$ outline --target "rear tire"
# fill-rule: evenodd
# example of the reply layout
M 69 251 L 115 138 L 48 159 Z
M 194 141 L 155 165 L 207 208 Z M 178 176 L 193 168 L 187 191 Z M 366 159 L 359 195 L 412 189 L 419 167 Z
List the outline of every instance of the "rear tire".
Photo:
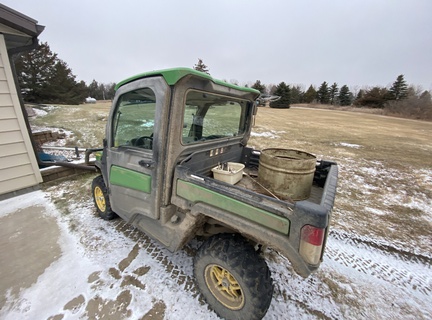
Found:
M 220 316 L 227 319 L 243 319 L 247 320 L 262 319 L 268 310 L 272 298 L 273 286 L 269 269 L 264 259 L 257 253 L 249 242 L 238 234 L 219 234 L 208 239 L 200 248 L 194 260 L 194 275 L 200 290 L 210 307 Z
M 92 186 L 92 193 L 95 206 L 100 217 L 105 220 L 111 220 L 117 217 L 116 213 L 112 211 L 106 186 L 102 176 L 100 175 L 93 179 Z

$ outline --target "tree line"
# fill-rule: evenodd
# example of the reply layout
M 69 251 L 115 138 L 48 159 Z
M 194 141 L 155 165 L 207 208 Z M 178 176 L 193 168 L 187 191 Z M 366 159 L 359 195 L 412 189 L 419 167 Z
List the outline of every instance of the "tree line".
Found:
M 260 80 L 257 80 L 250 86 L 263 94 L 267 94 L 280 96 L 280 100 L 270 102 L 269 106 L 273 108 L 289 108 L 291 104 L 295 104 L 304 103 L 309 104 L 313 103 L 318 104 L 338 106 L 351 106 L 361 108 L 377 108 L 382 109 L 386 114 L 419 119 L 432 120 L 432 99 L 429 91 L 424 91 L 413 86 L 408 86 L 402 74 L 400 74 L 389 88 L 377 86 L 362 89 L 355 93 L 351 92 L 349 88 L 346 84 L 340 87 L 336 82 L 330 85 L 325 81 L 316 89 L 312 84 L 305 91 L 301 85 L 289 85 L 284 82 L 277 84 L 264 85 Z M 194 65 L 194 69 L 201 71 L 209 74 L 208 66 L 204 64 L 202 59 L 198 59 L 198 63 Z M 230 83 L 238 85 L 238 81 L 232 79 Z
M 259 91 L 264 94 L 278 95 L 282 98 L 269 104 L 271 108 L 289 108 L 291 104 L 295 104 L 304 103 L 309 104 L 313 103 L 318 104 L 340 106 L 351 106 L 361 108 L 380 108 L 387 114 L 420 119 L 432 120 L 432 100 L 430 92 L 426 90 L 424 91 L 413 86 L 408 86 L 403 75 L 399 75 L 390 88 L 377 86 L 361 89 L 355 94 L 351 91 L 347 85 L 343 85 L 339 88 L 337 82 L 330 85 L 325 81 L 317 88 L 312 85 L 309 86 L 307 90 L 302 90 L 302 86 L 298 85 L 287 85 L 284 81 L 276 85 L 263 85 L 258 79 L 251 87 Z
M 57 53 L 53 53 L 47 43 L 42 43 L 39 48 L 19 55 L 13 58 L 18 81 L 24 101 L 31 103 L 79 104 L 84 102 L 86 97 L 91 97 L 100 100 L 111 100 L 114 96 L 115 83 L 98 83 L 95 79 L 88 85 L 83 81 L 77 81 L 75 76 L 72 71 L 66 63 L 58 57 Z

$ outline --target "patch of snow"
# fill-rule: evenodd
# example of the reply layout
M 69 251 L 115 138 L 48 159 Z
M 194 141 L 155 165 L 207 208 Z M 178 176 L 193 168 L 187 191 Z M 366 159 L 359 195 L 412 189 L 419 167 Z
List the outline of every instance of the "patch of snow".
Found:
M 358 149 L 362 147 L 361 145 L 348 143 L 344 142 L 339 142 L 341 143 L 336 143 L 332 145 L 339 146 L 350 148 Z
M 6 216 L 11 213 L 21 209 L 26 208 L 30 206 L 35 206 L 43 204 L 46 202 L 46 194 L 41 191 L 34 191 L 36 192 L 31 192 L 24 195 L 19 196 L 7 199 L 0 202 L 0 218 Z
M 36 116 L 41 117 L 42 117 L 48 114 L 48 112 L 44 110 L 36 108 L 33 108 L 34 113 L 35 111 Z
M 382 172 L 380 168 L 372 167 L 361 167 L 360 169 L 362 173 L 363 173 L 369 176 L 377 176 L 381 174 Z
M 278 131 L 270 130 L 272 131 L 262 132 L 251 132 L 251 136 L 256 137 L 264 137 L 272 139 L 276 139 L 279 138 L 279 134 L 285 133 L 285 131 Z
M 387 213 L 385 211 L 374 208 L 369 207 L 365 207 L 365 210 L 373 214 L 380 215 L 386 215 Z
M 143 120 L 142 125 L 141 123 L 141 127 L 149 128 L 153 128 L 154 127 L 154 123 L 153 119 L 152 121 Z

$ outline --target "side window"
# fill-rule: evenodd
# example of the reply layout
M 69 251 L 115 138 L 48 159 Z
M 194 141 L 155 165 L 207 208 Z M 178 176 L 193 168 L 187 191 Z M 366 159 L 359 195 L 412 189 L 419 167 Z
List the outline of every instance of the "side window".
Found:
M 114 118 L 112 131 L 113 133 L 114 147 L 128 146 L 152 150 L 153 144 L 153 138 L 155 119 L 156 98 L 154 92 L 149 88 L 142 88 L 124 94 L 117 100 L 116 111 Z

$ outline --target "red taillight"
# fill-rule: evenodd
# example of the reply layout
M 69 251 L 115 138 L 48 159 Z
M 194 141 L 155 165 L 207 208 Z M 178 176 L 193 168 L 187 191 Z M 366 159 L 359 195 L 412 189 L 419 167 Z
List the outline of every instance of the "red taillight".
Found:
M 318 228 L 310 225 L 305 225 L 301 230 L 301 235 L 300 248 L 299 252 L 305 261 L 310 264 L 318 264 L 320 260 L 321 256 L 324 239 L 325 233 L 325 229 Z
M 301 233 L 301 239 L 312 245 L 319 246 L 323 244 L 324 237 L 324 233 L 325 229 L 317 228 L 310 225 L 306 225 L 302 228 Z

